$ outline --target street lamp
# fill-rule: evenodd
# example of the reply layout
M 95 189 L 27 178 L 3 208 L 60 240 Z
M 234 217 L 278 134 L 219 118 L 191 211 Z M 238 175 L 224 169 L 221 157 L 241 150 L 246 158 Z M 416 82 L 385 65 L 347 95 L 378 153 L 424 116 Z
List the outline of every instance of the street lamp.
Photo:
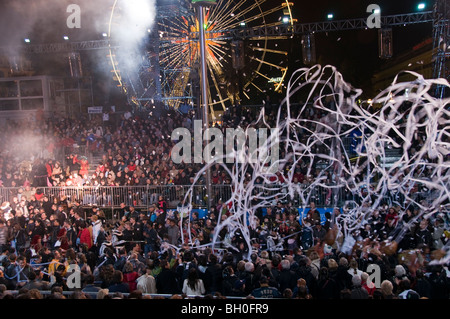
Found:
M 204 133 L 208 129 L 209 125 L 208 105 L 207 76 L 206 44 L 206 40 L 204 24 L 205 12 L 204 8 L 208 6 L 212 6 L 216 5 L 216 0 L 191 0 L 192 4 L 197 7 L 198 13 L 199 26 L 200 44 L 201 84 L 203 115 L 203 121 Z M 207 207 L 209 212 L 211 206 L 212 195 L 211 188 L 211 173 L 209 168 L 205 170 L 206 176 L 205 183 L 207 191 Z

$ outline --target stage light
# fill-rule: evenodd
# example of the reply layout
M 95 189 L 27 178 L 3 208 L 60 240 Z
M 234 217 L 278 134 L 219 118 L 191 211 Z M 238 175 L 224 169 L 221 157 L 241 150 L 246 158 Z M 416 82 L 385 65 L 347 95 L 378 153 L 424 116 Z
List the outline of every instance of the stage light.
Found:
M 426 5 L 425 3 L 419 3 L 417 7 L 419 9 L 417 10 L 421 10 L 425 9 Z
M 107 37 L 109 35 L 105 32 L 103 32 L 102 35 L 103 37 Z
M 284 16 L 282 19 L 283 23 L 287 24 L 288 22 L 289 24 L 289 20 L 290 20 L 288 16 Z
M 25 38 L 24 40 L 26 43 L 30 43 L 30 39 L 29 38 Z
M 67 36 L 63 36 L 64 41 L 65 40 L 69 40 L 69 37 Z
M 246 23 L 244 22 L 240 22 L 240 26 L 245 27 Z
M 330 12 L 327 16 L 328 19 L 330 20 L 334 18 L 334 15 L 331 13 Z

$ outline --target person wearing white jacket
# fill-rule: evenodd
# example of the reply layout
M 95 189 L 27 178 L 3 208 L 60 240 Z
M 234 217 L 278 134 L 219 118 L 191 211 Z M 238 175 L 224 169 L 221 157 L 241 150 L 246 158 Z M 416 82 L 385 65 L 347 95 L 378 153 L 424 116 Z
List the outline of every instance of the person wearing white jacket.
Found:
M 197 269 L 195 267 L 190 269 L 189 270 L 188 278 L 185 279 L 183 283 L 182 292 L 187 295 L 190 296 L 200 296 L 205 294 L 205 289 L 204 285 L 203 280 L 199 278 L 197 273 Z
M 93 215 L 91 218 L 92 224 L 92 228 L 93 242 L 95 246 L 97 244 L 97 240 L 102 224 L 101 220 L 99 220 L 97 215 Z
M 156 281 L 154 277 L 151 274 L 151 269 L 147 268 L 145 273 L 142 275 L 136 280 L 137 284 L 137 289 L 141 291 L 143 292 L 141 293 L 156 294 L 157 292 L 156 285 Z

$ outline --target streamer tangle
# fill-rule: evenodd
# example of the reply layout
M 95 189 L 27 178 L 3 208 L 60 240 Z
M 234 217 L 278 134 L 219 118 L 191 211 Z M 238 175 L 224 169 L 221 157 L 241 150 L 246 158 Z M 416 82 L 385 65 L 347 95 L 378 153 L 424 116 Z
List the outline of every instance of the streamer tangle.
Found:
M 244 145 L 230 153 L 221 155 L 224 160 L 207 162 L 195 179 L 193 185 L 197 183 L 204 172 L 218 162 L 231 178 L 232 196 L 226 203 L 230 213 L 228 218 L 220 220 L 211 243 L 211 247 L 218 247 L 222 239 L 218 234 L 225 229 L 230 237 L 240 231 L 249 248 L 248 255 L 252 254 L 250 230 L 257 226 L 255 212 L 260 208 L 273 205 L 274 200 L 288 201 L 295 197 L 300 199 L 299 206 L 305 211 L 318 189 L 326 190 L 328 206 L 342 208 L 343 213 L 339 215 L 337 223 L 343 236 L 347 238 L 363 226 L 373 212 L 381 208 L 398 207 L 402 215 L 406 209 L 412 207 L 419 211 L 417 218 L 428 217 L 440 213 L 449 213 L 449 127 L 449 99 L 436 99 L 431 94 L 433 85 L 450 85 L 445 79 L 425 79 L 417 73 L 407 72 L 413 80 L 406 82 L 398 82 L 398 75 L 391 85 L 372 99 L 371 103 L 361 103 L 362 91 L 345 82 L 342 75 L 334 67 L 317 65 L 311 68 L 302 68 L 294 72 L 288 84 L 286 97 L 279 107 L 276 119 L 268 119 L 263 110 L 250 127 L 273 129 L 263 145 L 259 145 L 257 156 Z M 293 182 L 294 168 L 301 165 L 306 168 L 307 173 L 304 184 Z M 192 207 L 193 188 L 185 195 L 185 207 L 181 214 L 186 216 Z M 266 153 L 273 145 L 279 145 L 280 156 L 274 164 Z M 246 158 L 246 161 L 235 161 L 232 165 L 227 164 L 226 157 Z M 273 179 L 274 174 L 267 169 L 271 164 L 278 167 L 277 179 Z M 400 231 L 392 241 L 400 241 L 404 233 Z M 387 164 L 388 153 L 398 154 Z M 315 167 L 319 162 L 322 168 L 318 172 Z M 283 184 L 278 183 L 279 178 L 284 180 Z M 321 114 L 317 118 L 311 114 Z

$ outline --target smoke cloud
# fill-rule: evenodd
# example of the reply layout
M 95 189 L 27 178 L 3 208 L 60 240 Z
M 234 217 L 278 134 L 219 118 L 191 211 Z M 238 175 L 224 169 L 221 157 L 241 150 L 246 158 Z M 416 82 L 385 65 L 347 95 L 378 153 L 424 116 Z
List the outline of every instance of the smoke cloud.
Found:
M 156 0 L 25 0 L 8 0 L 0 2 L 0 45 L 3 49 L 7 48 L 7 55 L 20 55 L 20 46 L 25 45 L 24 39 L 30 39 L 30 44 L 45 44 L 66 41 L 62 38 L 67 35 L 70 41 L 85 41 L 105 39 L 105 35 L 110 36 L 120 47 L 120 52 L 124 52 L 126 57 L 120 66 L 122 72 L 127 68 L 134 68 L 139 64 L 141 45 L 148 34 L 148 30 L 153 28 L 156 15 Z M 73 12 L 67 12 L 67 7 L 72 4 L 78 5 L 80 9 L 80 28 L 70 28 L 66 22 Z M 91 54 L 96 59 L 104 59 L 98 62 L 107 74 L 110 74 L 111 68 L 107 61 L 105 52 Z

